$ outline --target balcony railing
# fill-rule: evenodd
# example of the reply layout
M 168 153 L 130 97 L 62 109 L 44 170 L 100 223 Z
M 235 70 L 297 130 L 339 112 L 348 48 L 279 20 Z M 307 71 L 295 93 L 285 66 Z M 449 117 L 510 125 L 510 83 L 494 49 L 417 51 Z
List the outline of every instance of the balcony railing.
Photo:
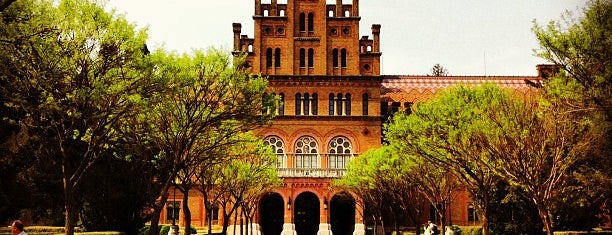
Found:
M 277 166 L 279 177 L 298 177 L 321 178 L 339 178 L 345 175 L 346 171 L 346 164 L 356 156 L 353 154 L 318 154 L 284 154 L 278 155 L 279 159 L 279 162 Z

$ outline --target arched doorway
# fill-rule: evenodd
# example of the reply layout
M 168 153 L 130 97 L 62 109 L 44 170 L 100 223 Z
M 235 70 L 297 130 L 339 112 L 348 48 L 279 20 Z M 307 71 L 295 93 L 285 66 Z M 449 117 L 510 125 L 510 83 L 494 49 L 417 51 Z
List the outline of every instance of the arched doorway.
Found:
M 356 210 L 354 198 L 350 194 L 346 193 L 340 193 L 333 196 L 330 205 L 330 212 L 331 226 L 332 234 L 337 235 L 351 235 L 355 228 L 355 210 Z
M 301 194 L 296 198 L 295 203 L 294 218 L 296 231 L 298 235 L 316 235 L 318 231 L 320 220 L 320 205 L 318 197 L 314 193 L 306 192 Z
M 284 202 L 282 196 L 276 193 L 268 193 L 261 198 L 260 205 L 260 209 L 259 214 L 261 229 L 262 233 L 266 235 L 280 235 L 283 229 L 284 217 Z

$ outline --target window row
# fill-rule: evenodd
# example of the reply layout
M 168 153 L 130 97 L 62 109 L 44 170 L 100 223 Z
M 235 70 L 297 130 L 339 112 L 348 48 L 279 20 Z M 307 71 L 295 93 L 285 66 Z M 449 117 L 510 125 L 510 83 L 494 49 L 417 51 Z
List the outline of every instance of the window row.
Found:
M 274 63 L 274 67 L 278 68 L 281 67 L 281 49 L 279 48 L 274 49 L 274 53 L 272 48 L 268 48 L 266 51 L 266 67 L 270 68 L 271 67 L 272 67 Z
M 335 94 L 330 92 L 329 97 L 329 113 L 328 111 L 329 116 L 352 116 L 352 107 L 351 109 L 352 99 L 350 93 L 343 94 L 341 93 Z M 306 93 L 297 93 L 295 96 L 295 115 L 314 116 L 318 115 L 318 97 L 317 93 L 312 94 Z M 265 103 L 270 102 L 277 97 L 277 106 L 275 111 L 274 109 L 274 114 L 281 116 L 285 116 L 285 94 L 283 93 L 276 94 L 275 92 L 271 94 L 264 94 L 263 101 Z M 365 93 L 362 96 L 362 116 L 369 116 L 369 95 Z M 271 114 L 272 110 L 264 110 L 263 113 Z
M 310 48 L 307 50 L 305 48 L 301 48 L 299 52 L 299 67 L 304 68 L 306 67 L 310 68 L 314 68 L 314 49 Z
M 302 136 L 294 143 L 295 161 L 295 168 L 315 168 L 319 167 L 318 162 L 319 161 L 318 157 L 319 149 L 318 144 L 315 139 L 309 136 Z M 328 145 L 328 153 L 330 154 L 328 158 L 328 166 L 332 169 L 344 169 L 349 160 L 351 159 L 353 150 L 351 142 L 346 137 L 338 136 L 331 140 Z M 272 149 L 278 156 L 278 166 L 285 166 L 285 145 L 281 138 L 277 136 L 269 136 L 264 139 L 264 143 L 272 148 Z
M 314 154 L 319 153 L 319 149 L 317 141 L 313 137 L 307 136 L 303 136 L 298 139 L 294 144 L 294 152 L 297 154 Z M 352 145 L 349 139 L 345 137 L 341 136 L 337 136 L 332 139 L 328 144 L 328 152 L 331 154 L 352 154 Z M 285 154 L 285 146 L 284 142 L 280 137 L 276 136 L 269 136 L 264 139 L 264 144 L 271 147 L 275 154 Z
M 300 13 L 299 26 L 299 31 L 302 32 L 306 32 L 306 28 L 308 28 L 308 32 L 313 32 L 314 30 L 314 14 L 312 13 L 308 13 L 307 15 L 304 13 Z M 306 23 L 306 20 L 308 20 L 308 23 Z
M 277 68 L 281 67 L 281 49 L 279 48 L 274 49 L 270 48 L 266 48 L 266 67 L 271 68 L 273 66 Z M 299 52 L 299 66 L 302 68 L 308 67 L 309 68 L 314 68 L 314 49 L 310 48 L 307 51 L 305 48 L 301 48 Z M 333 49 L 332 54 L 332 66 L 335 68 L 340 68 L 338 67 L 347 68 L 347 50 L 343 48 L 342 50 L 337 49 Z
M 347 50 L 343 48 L 344 49 L 338 50 L 337 48 L 332 50 L 332 67 L 336 68 L 340 67 L 345 68 L 347 67 Z

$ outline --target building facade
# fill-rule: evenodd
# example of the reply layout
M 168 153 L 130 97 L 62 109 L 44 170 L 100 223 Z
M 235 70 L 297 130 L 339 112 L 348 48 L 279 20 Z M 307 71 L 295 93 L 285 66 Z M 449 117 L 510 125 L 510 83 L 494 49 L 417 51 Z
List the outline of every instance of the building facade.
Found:
M 261 74 L 269 79 L 269 84 L 281 99 L 277 115 L 271 124 L 256 131 L 279 157 L 278 173 L 284 182 L 281 187 L 263 196 L 255 219 L 258 223 L 257 229 L 265 235 L 328 235 L 363 235 L 371 227 L 366 220 L 357 196 L 331 187 L 332 180 L 343 176 L 348 162 L 369 149 L 381 146 L 383 120 L 394 112 L 418 102 L 426 100 L 440 90 L 455 84 L 479 84 L 485 82 L 492 82 L 524 92 L 528 92 L 541 81 L 541 76 L 518 77 L 448 76 L 440 77 L 422 76 L 381 75 L 380 25 L 373 24 L 369 36 L 360 36 L 359 0 L 346 1 L 338 0 L 330 4 L 328 0 L 290 0 L 280 3 L 274 0 L 264 3 L 260 0 L 255 0 L 254 11 L 254 37 L 242 35 L 242 24 L 233 23 L 233 55 L 246 57 L 247 65 L 253 74 Z M 466 225 L 479 224 L 472 202 L 465 192 L 459 192 L 448 210 L 448 216 L 453 224 Z M 193 225 L 205 227 L 209 218 L 219 223 L 218 214 L 205 215 L 202 196 L 193 191 L 190 204 Z M 167 205 L 177 205 L 162 212 L 162 218 L 170 219 L 170 213 L 181 214 L 180 203 L 171 201 Z M 435 219 L 428 209 L 419 224 Z

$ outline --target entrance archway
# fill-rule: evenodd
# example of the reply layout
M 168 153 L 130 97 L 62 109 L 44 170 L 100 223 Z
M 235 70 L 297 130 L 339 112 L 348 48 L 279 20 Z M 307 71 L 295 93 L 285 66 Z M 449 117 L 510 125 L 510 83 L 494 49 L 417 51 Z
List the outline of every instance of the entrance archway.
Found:
M 295 203 L 294 218 L 297 235 L 316 235 L 318 231 L 320 220 L 320 205 L 318 197 L 314 193 L 306 192 L 301 194 L 296 198 Z
M 263 234 L 270 235 L 280 235 L 283 229 L 284 217 L 284 202 L 282 196 L 276 193 L 270 193 L 263 196 L 260 202 L 260 210 L 259 210 L 261 230 Z
M 330 212 L 331 226 L 332 234 L 337 235 L 351 235 L 355 228 L 355 213 L 356 207 L 354 198 L 350 194 L 346 193 L 341 193 L 333 196 L 330 205 Z

